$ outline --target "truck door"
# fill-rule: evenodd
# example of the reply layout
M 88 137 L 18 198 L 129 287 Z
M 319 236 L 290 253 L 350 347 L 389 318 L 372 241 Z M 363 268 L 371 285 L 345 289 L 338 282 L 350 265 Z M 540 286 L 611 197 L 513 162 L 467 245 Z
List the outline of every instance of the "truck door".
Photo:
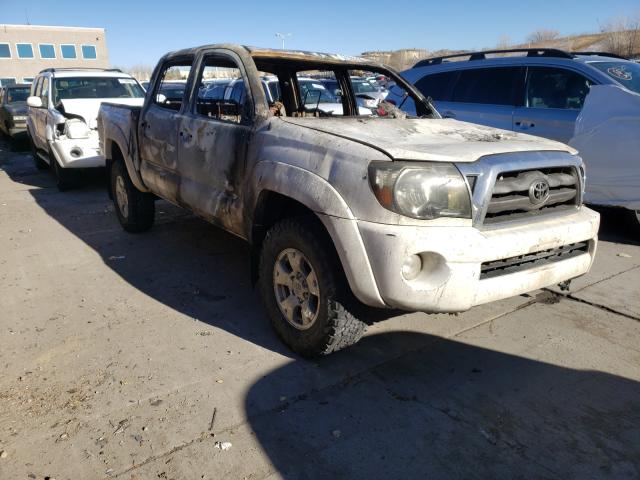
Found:
M 575 122 L 593 82 L 577 72 L 563 68 L 553 67 L 528 67 L 525 91 L 524 106 L 517 108 L 514 115 L 514 131 L 526 133 L 560 141 L 566 143 L 573 137 Z
M 141 114 L 138 133 L 141 163 L 140 170 L 143 180 L 153 191 L 169 201 L 180 203 L 178 188 L 180 184 L 178 170 L 178 132 L 183 105 L 187 98 L 187 80 L 189 76 L 194 56 L 186 56 L 176 59 L 170 59 L 163 66 L 154 83 L 151 96 Z
M 41 149 L 47 152 L 48 148 L 46 136 L 46 124 L 49 112 L 49 98 L 48 94 L 49 86 L 49 79 L 46 77 L 40 77 L 34 93 L 35 96 L 40 97 L 42 104 L 42 108 L 30 108 L 30 112 L 32 112 L 33 139 L 36 146 Z
M 203 54 L 192 90 L 192 99 L 182 118 L 178 135 L 178 161 L 181 178 L 180 194 L 182 201 L 198 214 L 230 231 L 242 235 L 240 186 L 244 174 L 246 153 L 253 120 L 253 101 L 242 63 L 233 53 L 225 51 L 216 51 Z M 226 78 L 232 80 L 225 92 L 221 90 L 216 94 L 206 90 L 205 81 L 212 78 Z M 253 95 L 265 95 L 261 90 Z

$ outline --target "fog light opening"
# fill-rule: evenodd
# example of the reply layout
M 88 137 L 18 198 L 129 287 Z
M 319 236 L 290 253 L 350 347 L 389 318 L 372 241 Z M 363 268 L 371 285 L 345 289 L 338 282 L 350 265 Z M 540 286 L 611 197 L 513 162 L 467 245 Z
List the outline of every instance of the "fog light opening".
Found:
M 418 255 L 409 255 L 405 260 L 402 266 L 401 273 L 404 278 L 409 281 L 414 280 L 418 276 L 422 269 L 422 258 Z
M 82 149 L 81 149 L 78 147 L 73 147 L 70 151 L 70 155 L 74 158 L 78 158 L 82 156 Z

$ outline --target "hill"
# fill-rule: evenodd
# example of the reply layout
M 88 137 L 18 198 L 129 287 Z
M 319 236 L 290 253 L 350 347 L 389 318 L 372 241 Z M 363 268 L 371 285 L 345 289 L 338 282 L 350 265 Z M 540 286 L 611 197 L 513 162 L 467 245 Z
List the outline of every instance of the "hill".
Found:
M 559 37 L 536 42 L 530 42 L 522 44 L 508 45 L 502 44 L 498 47 L 488 47 L 483 49 L 522 48 L 555 48 L 568 51 L 613 51 L 620 47 L 616 47 L 617 36 L 622 36 L 626 42 L 631 41 L 633 45 L 632 50 L 636 55 L 640 54 L 640 31 L 626 31 L 624 32 L 608 32 Z M 371 51 L 362 53 L 361 56 L 384 63 L 398 70 L 404 70 L 412 66 L 421 59 L 466 52 L 471 50 L 443 50 L 431 51 L 424 49 L 413 48 L 390 51 Z

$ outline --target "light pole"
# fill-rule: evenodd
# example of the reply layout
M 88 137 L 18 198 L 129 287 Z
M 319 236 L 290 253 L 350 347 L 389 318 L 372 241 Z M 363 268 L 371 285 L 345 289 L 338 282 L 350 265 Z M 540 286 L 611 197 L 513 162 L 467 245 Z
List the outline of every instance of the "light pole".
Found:
M 289 37 L 293 34 L 289 33 L 282 33 L 276 32 L 275 35 L 276 37 L 281 39 L 282 41 L 282 48 L 284 51 L 285 47 L 285 38 Z

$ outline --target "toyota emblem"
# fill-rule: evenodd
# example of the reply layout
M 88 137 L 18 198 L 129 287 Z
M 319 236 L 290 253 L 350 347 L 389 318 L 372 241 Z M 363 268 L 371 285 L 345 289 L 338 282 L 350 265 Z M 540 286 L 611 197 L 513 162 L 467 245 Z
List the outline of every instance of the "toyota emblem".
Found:
M 548 182 L 544 179 L 538 179 L 531 184 L 529 188 L 529 194 L 530 202 L 535 205 L 539 205 L 545 203 L 549 197 L 549 186 Z

